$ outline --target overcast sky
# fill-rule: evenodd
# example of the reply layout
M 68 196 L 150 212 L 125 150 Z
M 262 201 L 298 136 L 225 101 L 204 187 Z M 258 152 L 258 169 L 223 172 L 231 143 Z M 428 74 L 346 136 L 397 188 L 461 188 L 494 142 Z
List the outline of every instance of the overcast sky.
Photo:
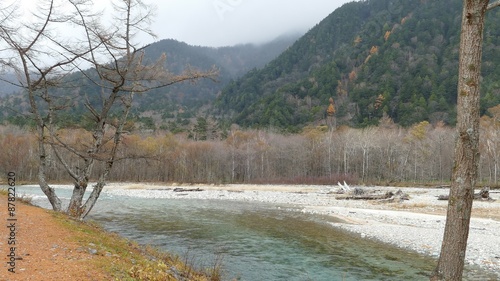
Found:
M 152 4 L 156 6 L 156 15 L 152 28 L 158 37 L 156 40 L 150 37 L 142 36 L 138 38 L 144 45 L 158 40 L 172 38 L 192 45 L 213 46 L 225 46 L 243 43 L 260 43 L 269 41 L 283 34 L 295 32 L 305 32 L 318 23 L 343 4 L 355 0 L 142 0 L 147 4 Z M 44 2 L 37 0 L 0 0 L 4 3 L 18 3 L 22 9 L 34 13 L 39 13 L 39 5 Z M 94 7 L 98 10 L 104 10 L 104 14 L 112 9 L 110 3 L 114 0 L 94 0 Z M 27 20 L 33 17 L 28 12 L 24 12 Z M 57 3 L 65 3 L 65 0 L 58 0 Z
M 172 38 L 192 45 L 213 46 L 225 46 L 243 43 L 258 43 L 271 40 L 284 33 L 298 31 L 305 32 L 314 26 L 340 6 L 347 2 L 351 2 L 354 0 L 161 0 L 157 1 L 145 0 L 150 3 L 154 3 L 157 7 L 157 16 L 152 30 L 158 35 L 158 40 Z M 155 41 L 150 39 L 143 40 Z

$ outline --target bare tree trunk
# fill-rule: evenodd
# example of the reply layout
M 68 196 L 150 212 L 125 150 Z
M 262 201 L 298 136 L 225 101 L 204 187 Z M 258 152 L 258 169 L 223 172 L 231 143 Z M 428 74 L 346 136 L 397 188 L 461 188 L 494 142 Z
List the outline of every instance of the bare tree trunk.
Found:
M 461 280 L 463 271 L 468 237 L 471 212 L 475 185 L 477 178 L 479 158 L 479 123 L 480 73 L 484 22 L 485 14 L 489 0 L 463 0 L 463 6 L 460 51 L 458 86 L 457 123 L 457 137 L 455 149 L 455 162 L 452 173 L 452 178 L 446 223 L 440 256 L 437 267 L 430 280 Z
M 496 149 L 495 147 L 494 156 L 494 183 L 496 184 L 498 181 L 497 174 L 498 176 L 498 158 Z
M 328 168 L 328 175 L 331 180 L 332 177 L 332 173 L 333 175 L 332 168 L 332 162 L 333 154 L 332 156 L 333 144 L 333 139 L 332 141 L 333 135 L 333 130 L 330 130 L 328 133 L 327 137 L 328 155 L 328 165 L 327 170 Z
M 67 212 L 70 216 L 75 218 L 79 218 L 82 213 L 82 209 L 81 208 L 83 199 L 86 189 L 88 183 L 79 181 L 74 183 L 74 186 L 72 194 L 69 205 L 68 206 Z
M 46 195 L 54 211 L 58 212 L 62 210 L 62 204 L 60 198 L 56 195 L 55 191 L 47 182 L 46 178 L 47 172 L 46 168 L 47 164 L 47 158 L 45 146 L 43 139 L 44 133 L 44 128 L 39 126 L 37 129 L 39 135 L 43 138 L 38 140 L 39 148 L 39 169 L 38 173 L 39 185 L 44 194 Z

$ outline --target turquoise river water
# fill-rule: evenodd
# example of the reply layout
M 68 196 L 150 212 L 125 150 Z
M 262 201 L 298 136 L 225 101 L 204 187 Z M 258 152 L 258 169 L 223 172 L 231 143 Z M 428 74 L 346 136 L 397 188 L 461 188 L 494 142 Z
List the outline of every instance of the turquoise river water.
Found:
M 428 280 L 428 276 L 436 264 L 434 259 L 361 238 L 357 235 L 335 229 L 328 223 L 335 220 L 331 217 L 301 214 L 291 207 L 257 203 L 206 200 L 168 199 L 145 199 L 126 196 L 114 196 L 104 192 L 88 218 L 98 222 L 106 229 L 143 244 L 149 244 L 179 255 L 199 266 L 210 267 L 218 258 L 222 258 L 223 270 L 225 280 L 238 280 L 255 281 L 260 280 L 295 281 L 315 280 L 319 281 L 390 280 Z M 36 186 L 18 186 L 17 192 L 32 195 L 34 203 L 43 207 L 49 207 L 47 200 Z M 64 198 L 69 198 L 71 189 L 62 189 L 57 192 Z

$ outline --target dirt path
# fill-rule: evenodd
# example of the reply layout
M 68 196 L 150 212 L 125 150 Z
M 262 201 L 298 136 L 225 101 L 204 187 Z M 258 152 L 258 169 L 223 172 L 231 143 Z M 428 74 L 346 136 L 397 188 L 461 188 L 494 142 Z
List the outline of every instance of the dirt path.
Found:
M 77 243 L 72 241 L 72 233 L 57 222 L 49 211 L 15 202 L 15 213 L 11 217 L 8 208 L 8 196 L 0 195 L 0 218 L 4 226 L 0 228 L 0 249 L 1 255 L 0 280 L 16 281 L 21 280 L 47 281 L 58 280 L 111 280 L 103 273 L 91 268 L 91 263 L 87 262 L 91 259 L 103 258 L 83 250 Z M 8 255 L 15 255 L 14 263 L 8 264 L 11 259 Z M 10 217 L 17 220 L 8 220 Z

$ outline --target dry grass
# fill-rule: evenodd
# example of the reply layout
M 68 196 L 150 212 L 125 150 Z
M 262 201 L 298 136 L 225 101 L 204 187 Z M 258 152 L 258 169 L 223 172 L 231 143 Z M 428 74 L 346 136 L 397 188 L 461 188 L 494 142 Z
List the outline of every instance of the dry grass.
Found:
M 16 193 L 16 201 L 19 202 L 30 205 L 32 205 L 32 197 L 24 194 L 20 196 L 19 197 Z M 8 193 L 8 189 L 0 188 L 0 195 L 8 196 L 9 192 Z
M 195 269 L 193 265 L 188 264 L 181 258 L 158 250 L 152 247 L 139 246 L 136 242 L 124 238 L 116 234 L 105 231 L 98 225 L 92 222 L 83 222 L 74 220 L 61 213 L 54 213 L 53 216 L 57 222 L 74 233 L 72 239 L 80 245 L 83 251 L 93 251 L 98 258 L 89 260 L 95 267 L 101 269 L 109 275 L 115 280 L 141 280 L 156 281 L 173 280 L 216 281 L 221 280 L 221 264 L 216 261 L 214 266 L 206 269 Z

